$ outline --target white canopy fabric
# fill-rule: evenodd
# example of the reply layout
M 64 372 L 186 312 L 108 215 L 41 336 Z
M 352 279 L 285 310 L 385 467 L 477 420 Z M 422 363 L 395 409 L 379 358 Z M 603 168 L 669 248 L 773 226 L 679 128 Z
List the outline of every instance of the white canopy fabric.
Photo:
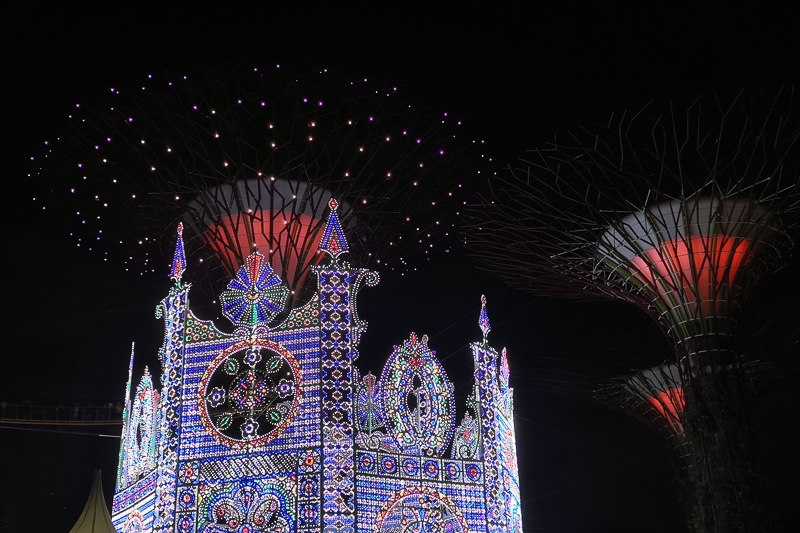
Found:
M 94 478 L 93 482 L 86 505 L 81 515 L 69 533 L 117 533 L 114 527 L 102 493 L 101 471 L 97 469 L 94 473 Z

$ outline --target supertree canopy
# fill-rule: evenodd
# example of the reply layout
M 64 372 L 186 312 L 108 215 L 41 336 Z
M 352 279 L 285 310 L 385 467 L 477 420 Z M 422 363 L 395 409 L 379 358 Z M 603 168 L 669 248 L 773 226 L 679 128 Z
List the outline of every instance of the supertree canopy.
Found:
M 626 401 L 649 410 L 676 439 L 688 462 L 690 522 L 698 530 L 748 531 L 766 527 L 759 514 L 758 480 L 747 444 L 749 428 L 744 407 L 749 391 L 745 360 L 736 343 L 741 307 L 760 279 L 784 265 L 796 244 L 800 206 L 800 132 L 792 88 L 773 95 L 698 98 L 685 107 L 673 103 L 665 114 L 650 110 L 613 117 L 606 125 L 582 129 L 544 149 L 539 149 L 495 184 L 495 195 L 471 211 L 474 224 L 469 243 L 475 254 L 513 285 L 560 297 L 623 299 L 649 312 L 672 341 L 673 359 L 655 368 L 644 362 L 642 370 L 618 380 Z M 753 360 L 763 355 L 750 349 L 746 355 Z
M 187 244 L 202 265 L 192 265 L 196 282 L 210 294 L 218 294 L 227 278 L 236 273 L 253 250 L 264 254 L 295 297 L 303 300 L 310 267 L 321 259 L 318 248 L 329 199 L 336 198 L 353 255 L 360 264 L 409 269 L 408 245 L 415 245 L 421 257 L 448 246 L 452 217 L 464 202 L 462 186 L 479 174 L 473 143 L 461 138 L 460 122 L 447 114 L 418 109 L 401 91 L 363 78 L 351 79 L 322 70 L 301 74 L 276 66 L 265 69 L 240 65 L 178 74 L 171 72 L 149 75 L 140 86 L 112 88 L 99 104 L 79 105 L 71 113 L 70 135 L 46 143 L 45 153 L 34 158 L 35 173 L 41 175 L 46 207 L 64 207 L 71 218 L 70 230 L 77 246 L 99 251 L 108 262 L 122 261 L 128 270 L 155 271 L 157 258 L 165 256 L 175 224 L 184 222 Z

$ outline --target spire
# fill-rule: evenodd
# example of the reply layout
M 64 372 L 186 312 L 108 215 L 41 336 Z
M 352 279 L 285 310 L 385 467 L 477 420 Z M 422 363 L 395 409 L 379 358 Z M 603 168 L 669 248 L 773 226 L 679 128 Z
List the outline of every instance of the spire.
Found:
M 320 244 L 320 249 L 324 251 L 335 260 L 339 255 L 349 250 L 345 235 L 340 223 L 337 210 L 340 205 L 332 198 L 329 203 L 330 209 L 329 217 L 325 229 L 322 240 Z
M 129 420 L 131 411 L 131 393 L 135 343 L 132 343 L 130 356 L 128 378 L 125 393 L 125 400 L 123 413 L 121 437 L 121 442 L 117 472 L 117 478 L 116 485 L 117 489 L 121 489 L 124 485 L 125 473 L 124 471 L 126 463 L 124 453 Z
M 178 236 L 175 249 L 171 271 L 170 276 L 176 283 L 179 283 L 186 268 L 186 261 L 185 257 L 182 233 L 183 233 L 183 224 L 179 222 L 177 229 Z
M 116 529 L 113 525 L 109 512 L 104 499 L 102 490 L 101 471 L 95 469 L 93 482 L 87 502 L 82 513 L 69 533 L 116 533 Z
M 479 318 L 479 325 L 483 335 L 483 342 L 486 343 L 488 334 L 491 329 L 486 308 L 486 299 L 485 295 L 481 295 L 481 310 Z

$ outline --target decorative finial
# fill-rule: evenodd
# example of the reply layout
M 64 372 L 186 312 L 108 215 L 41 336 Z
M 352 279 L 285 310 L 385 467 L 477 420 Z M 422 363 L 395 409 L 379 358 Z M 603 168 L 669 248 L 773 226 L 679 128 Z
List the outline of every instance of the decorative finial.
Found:
M 334 259 L 337 259 L 339 255 L 348 251 L 349 249 L 345 236 L 338 217 L 338 202 L 332 198 L 329 203 L 330 210 L 329 217 L 326 224 L 322 240 L 319 248 L 325 252 Z
M 483 341 L 486 342 L 488 333 L 491 329 L 486 308 L 486 299 L 485 295 L 481 295 L 481 310 L 479 318 L 479 325 L 483 335 Z
M 182 232 L 183 234 L 183 224 L 179 222 L 177 229 L 178 236 L 175 249 L 170 277 L 172 279 L 178 284 L 181 280 L 186 267 L 186 262 L 184 250 Z
M 508 388 L 510 375 L 510 371 L 507 356 L 507 351 L 505 347 L 501 351 L 500 367 L 499 371 L 500 381 L 500 387 L 501 391 L 505 392 Z

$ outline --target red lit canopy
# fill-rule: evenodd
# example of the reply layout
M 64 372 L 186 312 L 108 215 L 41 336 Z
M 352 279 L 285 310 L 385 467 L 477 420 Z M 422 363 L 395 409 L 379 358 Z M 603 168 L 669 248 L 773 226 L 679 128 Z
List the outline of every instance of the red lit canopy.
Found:
M 723 316 L 727 313 L 732 286 L 740 280 L 742 269 L 750 263 L 767 233 L 772 232 L 774 219 L 766 209 L 747 200 L 707 197 L 662 203 L 623 218 L 602 236 L 599 246 L 602 261 L 649 293 L 657 305 L 668 312 L 673 320 L 682 321 L 700 317 Z
M 311 267 L 319 263 L 324 256 L 318 248 L 323 236 L 328 205 L 332 194 L 323 188 L 314 188 L 308 182 L 265 178 L 238 181 L 233 184 L 224 184 L 205 191 L 190 203 L 187 217 L 187 229 L 211 251 L 227 277 L 233 276 L 250 254 L 256 251 L 269 258 L 271 266 L 297 297 L 307 291 Z

